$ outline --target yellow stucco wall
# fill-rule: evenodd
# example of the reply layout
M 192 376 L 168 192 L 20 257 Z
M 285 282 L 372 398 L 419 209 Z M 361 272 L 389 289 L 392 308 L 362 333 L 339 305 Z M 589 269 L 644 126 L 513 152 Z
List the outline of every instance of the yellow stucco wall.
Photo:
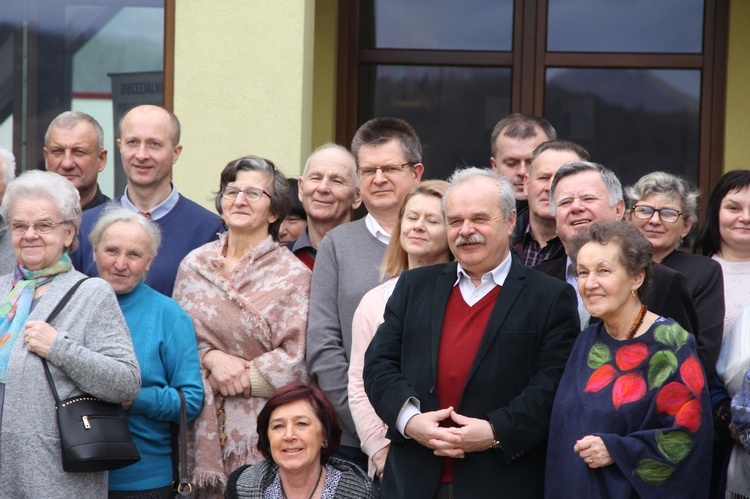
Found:
M 747 152 L 747 143 L 750 137 L 750 71 L 750 1 L 744 0 L 731 0 L 730 7 L 729 46 L 727 76 L 725 147 L 725 155 L 724 170 L 745 169 L 750 169 L 750 163 Z
M 314 58 L 312 144 L 313 149 L 324 143 L 334 141 L 335 137 L 336 83 L 337 39 L 338 27 L 338 0 L 317 0 L 315 10 L 315 39 Z
M 297 175 L 311 148 L 313 92 L 313 65 L 315 0 L 190 0 L 176 2 L 174 111 L 183 124 L 182 143 L 184 148 L 180 159 L 174 168 L 173 177 L 181 193 L 210 209 L 212 194 L 218 187 L 220 170 L 230 161 L 246 154 L 254 154 L 270 159 L 287 175 Z

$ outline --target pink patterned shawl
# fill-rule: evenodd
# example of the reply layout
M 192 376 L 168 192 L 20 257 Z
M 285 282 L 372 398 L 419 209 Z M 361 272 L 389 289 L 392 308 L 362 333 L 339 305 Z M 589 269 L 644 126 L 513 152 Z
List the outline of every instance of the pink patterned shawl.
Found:
M 193 320 L 201 359 L 210 349 L 217 349 L 252 361 L 269 384 L 276 388 L 295 381 L 308 381 L 304 357 L 311 272 L 288 249 L 273 241 L 270 236 L 227 271 L 223 270 L 223 261 L 229 235 L 223 234 L 219 241 L 209 243 L 191 252 L 181 263 L 177 276 L 173 296 Z M 211 391 L 204 373 L 205 400 L 203 409 L 197 419 L 190 424 L 188 438 L 193 483 L 197 485 L 200 497 L 222 497 L 228 475 L 239 466 L 254 463 L 263 459 L 257 449 L 256 419 L 266 400 L 255 393 L 248 399 L 241 397 L 227 397 L 225 403 L 227 440 L 224 449 L 220 447 L 218 438 L 219 428 L 216 412 L 220 401 Z

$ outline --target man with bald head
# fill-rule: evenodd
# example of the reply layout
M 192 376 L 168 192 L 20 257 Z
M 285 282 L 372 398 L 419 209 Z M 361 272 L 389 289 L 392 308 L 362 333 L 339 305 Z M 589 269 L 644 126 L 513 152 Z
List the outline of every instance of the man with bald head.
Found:
M 180 122 L 174 114 L 159 106 L 143 105 L 129 110 L 120 121 L 118 145 L 127 182 L 125 193 L 115 201 L 132 211 L 138 212 L 157 223 L 162 231 L 162 243 L 145 280 L 148 285 L 167 296 L 171 296 L 179 263 L 192 250 L 206 243 L 217 239 L 221 221 L 218 216 L 178 193 L 171 181 L 172 168 L 179 158 L 182 148 L 180 144 Z M 85 212 L 80 231 L 80 247 L 71 257 L 76 269 L 91 276 L 99 275 L 93 260 L 93 250 L 88 236 L 104 206 Z
M 307 160 L 302 176 L 298 180 L 298 195 L 306 213 L 307 227 L 296 241 L 286 244 L 288 248 L 312 270 L 314 266 L 317 250 L 323 238 L 330 230 L 351 220 L 351 212 L 361 204 L 355 158 L 346 148 L 338 144 L 326 143 L 315 150 Z
M 45 135 L 45 142 L 44 153 L 46 169 L 63 176 L 71 182 L 79 192 L 81 206 L 84 211 L 106 203 L 111 200 L 101 192 L 97 182 L 99 173 L 103 171 L 106 165 L 108 152 L 104 145 L 104 134 L 101 126 L 93 117 L 85 113 L 77 111 L 66 111 L 57 116 L 50 124 Z

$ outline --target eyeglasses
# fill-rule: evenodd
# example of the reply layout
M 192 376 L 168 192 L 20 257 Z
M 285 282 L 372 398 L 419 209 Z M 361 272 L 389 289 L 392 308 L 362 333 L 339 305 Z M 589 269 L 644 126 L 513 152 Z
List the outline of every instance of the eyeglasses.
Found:
M 651 206 L 645 205 L 636 205 L 632 210 L 632 214 L 637 218 L 643 220 L 650 220 L 655 213 L 658 213 L 662 222 L 669 223 L 675 223 L 683 214 L 683 212 L 669 208 L 665 208 L 657 209 Z
M 58 226 L 69 222 L 67 221 L 55 222 L 43 221 L 32 224 L 28 224 L 20 222 L 11 222 L 10 226 L 13 233 L 17 235 L 24 235 L 31 226 L 37 234 L 49 234 Z
M 403 172 L 407 167 L 412 168 L 414 165 L 414 163 L 407 162 L 399 165 L 387 165 L 376 167 L 371 167 L 357 168 L 358 173 L 363 177 L 374 177 L 379 169 L 383 175 L 394 175 Z
M 265 193 L 270 199 L 270 195 L 267 192 L 260 188 L 250 187 L 242 190 L 232 186 L 225 186 L 222 190 L 222 198 L 229 200 L 235 200 L 241 192 L 245 198 L 245 199 L 251 202 L 258 201 Z

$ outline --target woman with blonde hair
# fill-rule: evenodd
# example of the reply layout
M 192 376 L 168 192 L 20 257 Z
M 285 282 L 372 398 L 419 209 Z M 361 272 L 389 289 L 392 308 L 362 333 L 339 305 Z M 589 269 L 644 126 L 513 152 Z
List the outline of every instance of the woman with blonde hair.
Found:
M 399 217 L 381 266 L 381 279 L 389 276 L 389 280 L 365 294 L 355 312 L 352 329 L 352 343 L 348 387 L 350 409 L 364 451 L 369 457 L 369 475 L 378 477 L 382 475 L 389 443 L 385 436 L 386 426 L 375 413 L 365 393 L 362 375 L 365 352 L 382 321 L 386 303 L 394 289 L 399 275 L 406 270 L 450 261 L 452 257 L 448 245 L 446 230 L 442 214 L 441 200 L 448 186 L 447 182 L 439 180 L 422 181 L 407 195 L 401 207 Z

